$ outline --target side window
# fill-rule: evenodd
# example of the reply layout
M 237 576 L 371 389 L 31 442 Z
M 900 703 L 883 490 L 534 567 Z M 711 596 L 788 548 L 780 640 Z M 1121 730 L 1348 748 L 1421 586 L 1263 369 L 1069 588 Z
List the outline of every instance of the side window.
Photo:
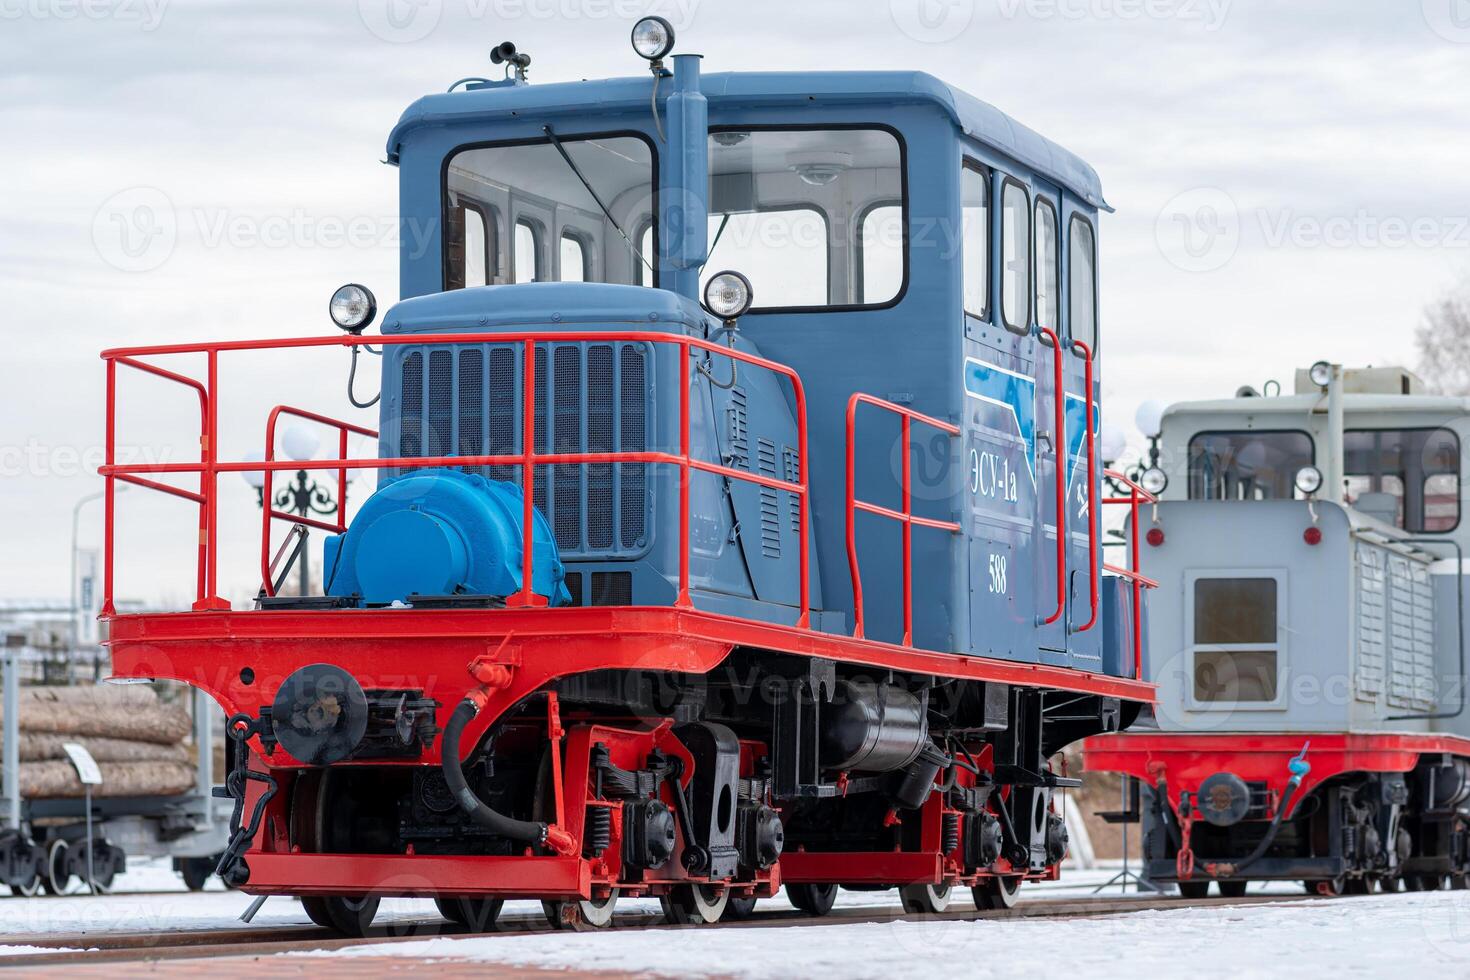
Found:
M 1093 226 L 1083 216 L 1073 214 L 1069 226 L 1069 308 L 1071 337 L 1086 343 L 1095 353 L 1097 336 L 1096 246 Z
M 588 278 L 586 252 L 582 241 L 570 233 L 563 233 L 560 245 L 560 282 L 586 282 Z
M 964 311 L 969 315 L 983 320 L 989 318 L 990 274 L 990 177 L 978 165 L 966 160 L 961 179 L 962 211 L 962 254 Z
M 1059 273 L 1058 225 L 1055 207 L 1046 200 L 1038 199 L 1035 210 L 1035 222 L 1036 318 L 1038 325 L 1058 331 L 1059 293 L 1058 287 Z
M 494 251 L 494 225 L 487 213 L 480 205 L 466 201 L 462 198 L 460 203 L 451 207 L 448 216 L 448 280 L 445 288 L 452 289 L 486 285 L 494 274 L 490 272 Z
M 519 283 L 535 282 L 541 279 L 539 264 L 540 263 L 539 232 L 536 226 L 523 218 L 516 222 L 514 233 L 514 282 Z
M 903 212 L 900 204 L 872 206 L 862 217 L 859 238 L 861 282 L 858 302 L 862 304 L 874 304 L 883 302 L 897 295 L 903 284 Z
M 1454 431 L 1442 429 L 1409 429 L 1349 430 L 1344 433 L 1345 472 L 1348 502 L 1358 510 L 1414 533 L 1444 533 L 1457 529 L 1460 519 L 1460 442 Z
M 1026 333 L 1030 326 L 1030 255 L 1031 249 L 1030 212 L 1027 192 L 1023 186 L 1007 178 L 1003 186 L 1002 215 L 1002 314 L 1006 328 L 1016 333 Z
M 1278 579 L 1255 576 L 1251 578 L 1199 578 L 1194 581 L 1191 683 L 1192 701 L 1201 705 L 1246 703 L 1271 704 L 1279 698 L 1280 654 L 1278 607 Z

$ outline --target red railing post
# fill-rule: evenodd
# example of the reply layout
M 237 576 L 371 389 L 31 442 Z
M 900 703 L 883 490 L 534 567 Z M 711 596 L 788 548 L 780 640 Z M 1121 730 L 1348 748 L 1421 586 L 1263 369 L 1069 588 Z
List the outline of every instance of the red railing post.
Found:
M 508 604 L 518 606 L 532 606 L 537 604 L 533 586 L 534 552 L 534 471 L 536 458 L 535 447 L 535 339 L 526 339 L 524 343 L 522 452 L 523 532 L 522 585 L 520 592 Z
M 207 371 L 205 412 L 206 422 L 205 444 L 201 448 L 201 480 L 207 530 L 207 568 L 205 594 L 195 604 L 196 609 L 229 609 L 229 603 L 218 595 L 218 525 L 217 517 L 218 449 L 218 350 L 212 346 L 206 351 Z
M 1090 631 L 1097 622 L 1099 611 L 1100 573 L 1098 550 L 1098 530 L 1100 517 L 1097 511 L 1095 490 L 1097 478 L 1096 471 L 1094 421 L 1095 414 L 1094 387 L 1094 367 L 1092 349 L 1085 342 L 1073 340 L 1073 349 L 1081 351 L 1084 361 L 1086 456 L 1087 466 L 1085 475 L 1088 512 L 1088 537 L 1090 617 L 1086 623 L 1074 632 Z
M 1157 503 L 1157 498 L 1120 472 L 1105 470 L 1103 475 L 1108 478 L 1124 485 L 1129 489 L 1129 496 L 1103 499 L 1105 505 L 1127 504 L 1130 508 L 1131 530 L 1128 544 L 1131 567 L 1125 568 L 1104 564 L 1104 569 L 1126 579 L 1131 583 L 1134 657 L 1134 679 L 1142 679 L 1142 657 L 1143 635 L 1141 619 L 1143 590 L 1157 588 L 1159 583 L 1141 574 L 1141 556 L 1139 544 L 1140 503 Z
M 854 605 L 854 638 L 863 638 L 864 618 L 862 584 L 856 545 L 856 514 L 859 510 L 901 522 L 902 528 L 902 551 L 904 646 L 912 645 L 912 562 L 911 539 L 913 525 L 958 532 L 962 529 L 958 523 L 914 516 L 912 512 L 911 481 L 911 422 L 916 421 L 937 429 L 953 437 L 960 433 L 959 427 L 863 393 L 855 393 L 849 399 L 846 418 L 846 542 Z M 901 510 L 897 511 L 857 499 L 855 489 L 856 410 L 860 404 L 868 404 L 898 415 L 900 419 L 903 459 L 901 465 Z
M 1056 494 L 1057 572 L 1057 609 L 1047 618 L 1038 618 L 1038 625 L 1049 625 L 1059 620 L 1065 612 L 1067 593 L 1066 571 L 1067 559 L 1066 520 L 1066 465 L 1069 453 L 1065 429 L 1065 392 L 1061 345 L 1057 333 L 1046 327 L 1038 327 L 1038 333 L 1052 345 L 1054 356 L 1054 418 L 1053 450 L 1055 462 Z
M 104 461 L 109 473 L 104 478 L 104 542 L 103 599 L 100 613 L 106 617 L 115 614 L 114 587 L 115 477 L 109 472 L 115 464 L 116 392 L 116 361 L 109 359 L 106 363 L 106 412 Z
M 680 337 L 678 347 L 680 362 L 679 382 L 680 388 L 680 440 L 679 497 L 680 551 L 678 591 L 675 605 L 684 608 L 693 607 L 690 592 L 690 506 L 691 454 L 690 360 L 692 353 L 687 337 Z

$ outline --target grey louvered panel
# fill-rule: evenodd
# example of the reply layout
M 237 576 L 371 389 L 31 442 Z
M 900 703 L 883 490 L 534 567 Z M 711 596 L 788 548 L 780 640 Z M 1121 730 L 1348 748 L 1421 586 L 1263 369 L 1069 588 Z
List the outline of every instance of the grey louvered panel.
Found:
M 1373 701 L 1383 693 L 1387 648 L 1384 556 L 1380 549 L 1360 542 L 1357 547 L 1358 595 L 1358 645 L 1354 681 L 1355 695 L 1362 700 Z

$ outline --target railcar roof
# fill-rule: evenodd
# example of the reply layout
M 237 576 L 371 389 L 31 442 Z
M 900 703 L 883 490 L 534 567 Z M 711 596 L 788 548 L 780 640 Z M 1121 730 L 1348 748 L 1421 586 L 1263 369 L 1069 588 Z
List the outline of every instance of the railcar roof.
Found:
M 1266 397 L 1241 397 L 1173 403 L 1165 410 L 1164 417 L 1169 419 L 1217 415 L 1274 415 L 1299 416 L 1316 410 L 1325 411 L 1327 403 L 1326 394 Z M 1344 410 L 1355 414 L 1376 413 L 1408 414 L 1413 413 L 1470 414 L 1470 399 L 1455 396 L 1374 394 L 1349 393 L 1343 395 Z
M 933 104 L 945 111 L 964 134 L 1013 159 L 1046 178 L 1064 186 L 1095 207 L 1109 210 L 1096 172 L 1082 158 L 1024 126 L 995 107 L 922 71 L 854 71 L 850 72 L 730 72 L 703 75 L 701 87 L 712 107 L 766 107 L 826 105 L 874 105 Z M 518 112 L 623 112 L 647 109 L 652 79 L 645 76 L 549 84 L 492 84 L 488 86 L 426 96 L 410 105 L 392 131 L 387 144 L 387 161 L 396 164 L 404 135 L 419 126 L 455 124 Z

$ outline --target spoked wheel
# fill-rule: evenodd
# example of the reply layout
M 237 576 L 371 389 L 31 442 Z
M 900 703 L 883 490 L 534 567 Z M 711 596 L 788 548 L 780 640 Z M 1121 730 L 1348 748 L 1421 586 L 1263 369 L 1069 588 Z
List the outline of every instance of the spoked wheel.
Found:
M 54 895 L 65 895 L 70 886 L 73 878 L 68 869 L 69 846 L 65 840 L 55 839 L 48 848 L 45 873 L 41 880 L 42 888 L 48 893 Z
M 694 884 L 676 886 L 660 900 L 665 919 L 672 924 L 702 925 L 717 922 L 724 915 L 729 899 L 729 890 L 706 885 Z
M 1206 898 L 1209 893 L 1209 881 L 1180 881 L 1178 885 L 1180 896 L 1188 900 L 1198 900 Z
M 834 884 L 787 884 L 785 888 L 788 899 L 795 908 L 810 916 L 825 916 L 832 910 L 837 894 L 838 886 Z
M 1012 908 L 1016 904 L 1021 886 L 1022 879 L 1018 877 L 991 877 L 972 887 L 972 896 L 977 910 L 1003 910 Z
M 609 927 L 612 923 L 618 895 L 615 891 L 607 897 L 600 899 L 543 901 L 543 912 L 553 928 L 575 931 L 588 931 Z
M 900 887 L 899 892 L 902 906 L 907 914 L 933 914 L 945 911 L 951 900 L 952 887 L 946 885 L 919 884 Z
M 1238 898 L 1245 896 L 1249 882 L 1242 881 L 1218 881 L 1217 886 L 1221 896 L 1229 898 Z
M 370 928 L 379 906 L 379 899 L 375 896 L 354 897 L 334 896 L 305 896 L 300 899 L 308 916 L 315 924 L 354 938 L 364 937 Z
M 748 919 L 754 911 L 757 900 L 754 896 L 748 896 L 740 897 L 732 896 L 728 898 L 722 919 L 736 921 Z
M 504 899 L 471 897 L 438 897 L 434 901 L 442 917 L 475 933 L 495 931 L 498 918 L 504 904 Z

